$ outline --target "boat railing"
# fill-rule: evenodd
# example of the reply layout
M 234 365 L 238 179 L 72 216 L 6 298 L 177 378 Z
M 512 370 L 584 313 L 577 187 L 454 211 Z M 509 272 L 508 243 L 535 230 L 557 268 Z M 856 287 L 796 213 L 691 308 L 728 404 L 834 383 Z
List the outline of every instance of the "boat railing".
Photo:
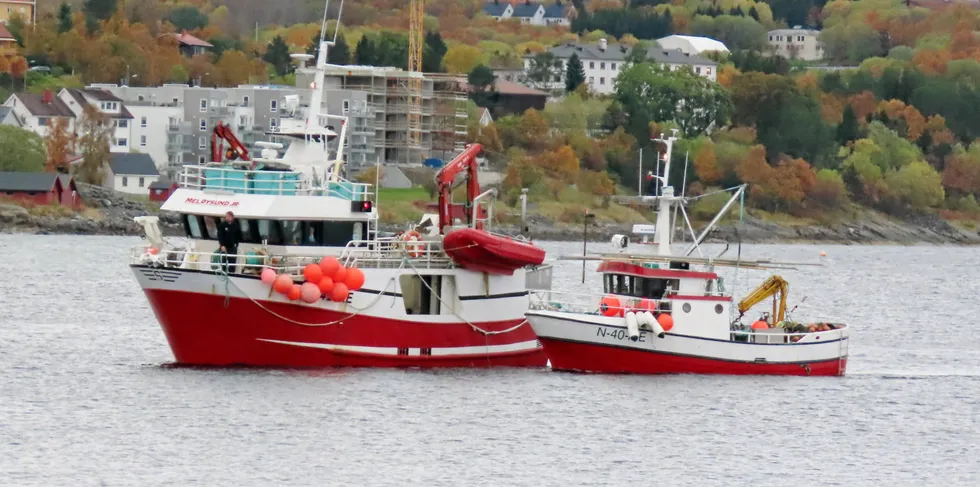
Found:
M 400 238 L 389 237 L 372 240 L 353 240 L 349 242 L 342 252 L 340 259 L 343 265 L 365 268 L 396 268 L 403 267 L 426 268 L 452 268 L 456 264 L 443 252 L 443 244 L 441 240 L 428 240 L 406 241 Z
M 130 255 L 130 264 L 150 265 L 159 268 L 174 268 L 204 270 L 224 270 L 223 261 L 224 253 L 179 249 L 165 249 L 156 251 L 144 245 L 131 248 Z M 321 257 L 313 256 L 283 256 L 252 252 L 242 255 L 233 255 L 236 262 L 227 266 L 226 272 L 230 274 L 259 275 L 265 268 L 271 268 L 279 274 L 286 274 L 296 277 L 302 276 L 305 265 L 316 261 Z
M 321 177 L 309 177 L 301 171 L 281 170 L 261 170 L 241 169 L 220 165 L 185 165 L 178 178 L 178 186 L 189 189 L 228 192 L 239 194 L 290 196 L 302 195 L 313 196 L 329 196 L 352 201 L 368 201 L 373 199 L 372 184 L 356 183 L 340 178 L 329 180 L 326 174 Z
M 790 332 L 781 327 L 764 328 L 760 330 L 746 329 L 734 329 L 730 332 L 731 340 L 741 342 L 767 344 L 786 344 L 809 343 L 818 343 L 842 338 L 847 325 L 841 324 L 832 324 L 836 327 L 830 330 L 816 331 Z
M 485 217 L 481 218 L 474 218 L 471 224 L 473 228 L 477 228 L 478 224 L 485 230 L 489 232 L 492 226 L 494 205 L 498 192 L 496 188 L 492 188 L 473 198 L 472 204 L 474 208 L 479 209 L 482 205 L 485 209 Z M 477 211 L 473 215 L 477 215 L 481 212 Z
M 600 305 L 603 295 L 546 290 L 530 290 L 530 310 L 560 311 L 587 314 L 600 314 Z M 651 300 L 662 313 L 670 313 L 669 300 Z M 624 307 L 632 307 L 637 305 L 642 298 L 628 299 L 622 298 L 621 302 Z

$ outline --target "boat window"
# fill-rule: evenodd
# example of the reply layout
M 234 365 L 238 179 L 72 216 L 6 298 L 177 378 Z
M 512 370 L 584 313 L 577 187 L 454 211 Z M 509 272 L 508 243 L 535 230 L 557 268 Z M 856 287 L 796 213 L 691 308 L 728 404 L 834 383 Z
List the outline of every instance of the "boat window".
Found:
M 278 223 L 270 220 L 257 220 L 257 230 L 260 240 L 267 240 L 268 244 L 273 245 L 278 245 L 282 244 L 282 238 Z
M 322 225 L 320 225 L 315 222 L 305 222 L 302 224 L 303 228 L 302 234 L 304 235 L 302 244 L 309 246 L 318 246 L 322 241 Z
M 217 229 L 217 217 L 204 217 L 205 224 L 207 232 L 208 238 L 216 240 L 218 238 Z
M 245 219 L 236 219 L 239 223 L 242 235 L 242 243 L 260 243 L 256 237 L 252 230 L 252 226 L 249 220 Z
M 439 294 L 442 284 L 442 276 L 434 275 L 400 275 L 399 280 L 406 314 L 413 315 L 435 315 L 440 314 L 441 305 Z
M 342 247 L 347 245 L 355 234 L 354 222 L 326 221 L 322 223 L 322 244 L 325 246 Z
M 364 240 L 364 222 L 355 222 L 353 226 L 353 231 L 352 240 Z
M 625 295 L 632 295 L 632 280 L 630 276 L 620 275 L 616 275 L 616 294 Z
M 281 221 L 284 246 L 285 245 L 299 245 L 303 238 L 302 231 L 302 222 L 298 221 Z
M 200 219 L 200 217 L 196 215 L 185 215 L 185 229 L 188 236 L 198 239 L 205 238 L 202 234 Z

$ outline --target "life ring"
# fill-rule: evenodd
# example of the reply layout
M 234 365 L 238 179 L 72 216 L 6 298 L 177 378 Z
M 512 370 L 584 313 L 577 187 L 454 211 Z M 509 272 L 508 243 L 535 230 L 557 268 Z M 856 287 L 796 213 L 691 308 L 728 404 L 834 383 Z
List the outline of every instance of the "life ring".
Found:
M 405 249 L 409 256 L 414 258 L 418 258 L 422 256 L 424 245 L 421 241 L 421 234 L 415 230 L 411 230 L 401 234 L 401 239 L 404 243 Z

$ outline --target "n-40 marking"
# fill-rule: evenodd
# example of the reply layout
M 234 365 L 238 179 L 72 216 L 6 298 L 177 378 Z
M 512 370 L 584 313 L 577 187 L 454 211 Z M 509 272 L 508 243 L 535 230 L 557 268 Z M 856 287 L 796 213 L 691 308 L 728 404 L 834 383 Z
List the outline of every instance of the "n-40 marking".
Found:
M 626 329 L 619 328 L 615 329 L 609 329 L 599 326 L 601 327 L 597 327 L 597 337 L 608 337 L 626 341 L 632 341 Z M 640 331 L 637 342 L 646 342 L 647 333 Z

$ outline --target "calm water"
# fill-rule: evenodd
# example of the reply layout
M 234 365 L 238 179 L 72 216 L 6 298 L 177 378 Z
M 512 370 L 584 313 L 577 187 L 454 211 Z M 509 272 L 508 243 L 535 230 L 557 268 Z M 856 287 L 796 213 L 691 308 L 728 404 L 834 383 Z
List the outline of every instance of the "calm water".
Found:
M 354 370 L 311 372 L 183 369 L 163 366 L 173 357 L 125 262 L 126 249 L 138 239 L 105 237 L 0 236 L 0 486 L 269 485 L 668 485 L 828 485 L 861 486 L 980 485 L 980 302 L 980 249 L 945 247 L 744 246 L 742 255 L 817 262 L 819 250 L 826 250 L 825 267 L 781 272 L 790 282 L 790 303 L 807 296 L 795 316 L 844 321 L 855 325 L 848 375 L 843 378 L 632 377 L 571 375 L 540 370 L 486 370 L 418 371 Z M 581 263 L 562 263 L 555 273 L 555 288 L 581 291 Z M 727 281 L 740 294 L 767 275 L 743 272 Z M 581 252 L 581 244 L 549 244 L 549 252 Z

